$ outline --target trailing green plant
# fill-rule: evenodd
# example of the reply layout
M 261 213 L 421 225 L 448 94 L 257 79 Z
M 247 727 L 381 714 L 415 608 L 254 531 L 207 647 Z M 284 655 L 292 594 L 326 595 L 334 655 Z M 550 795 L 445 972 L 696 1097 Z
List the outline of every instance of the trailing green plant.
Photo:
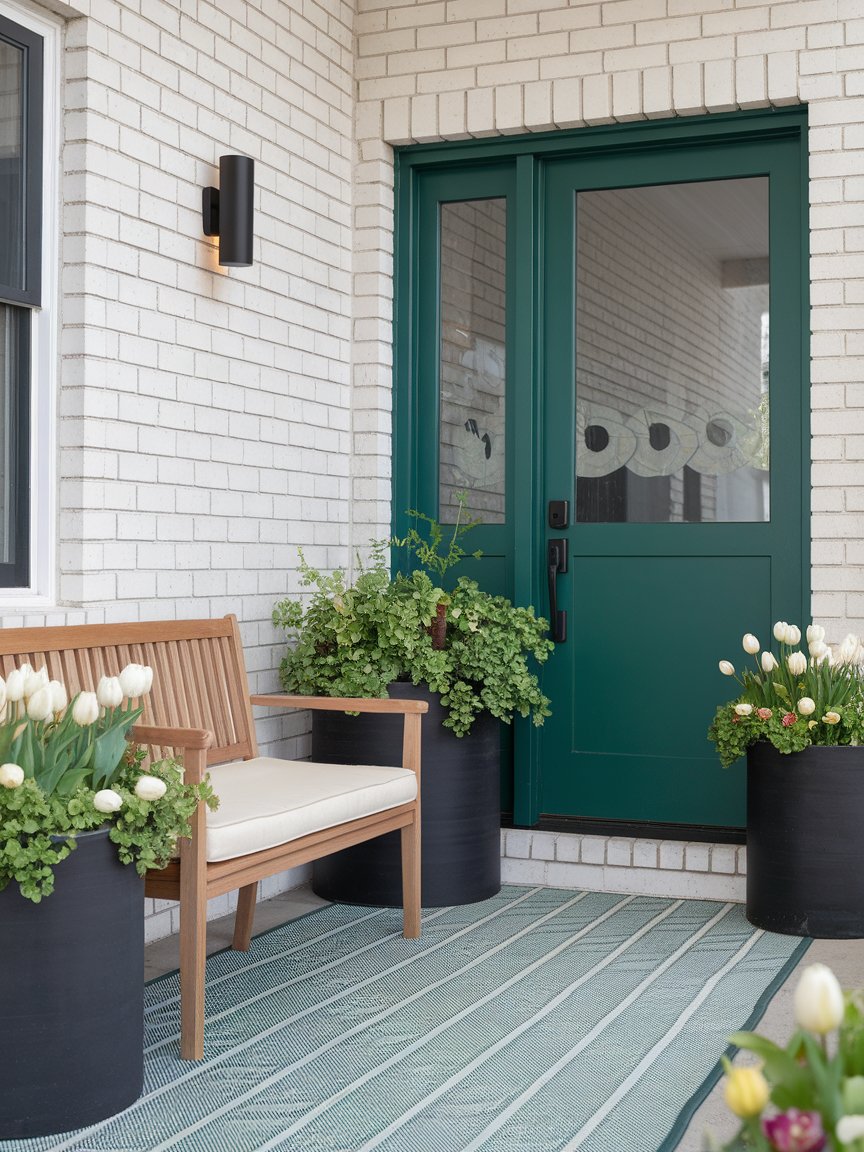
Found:
M 440 696 L 447 715 L 443 723 L 459 736 L 468 733 L 478 713 L 487 712 L 509 724 L 515 714 L 530 716 L 537 726 L 551 713 L 534 665 L 544 663 L 554 646 L 548 639 L 548 623 L 529 608 L 515 607 L 509 599 L 482 591 L 476 581 L 461 576 L 448 592 L 423 567 L 391 576 L 385 557 L 388 545 L 407 546 L 422 564 L 441 576 L 465 555 L 458 540 L 474 524 L 457 524 L 446 552 L 440 552 L 444 531 L 430 517 L 410 513 L 431 528 L 426 540 L 414 529 L 405 538 L 375 543 L 365 566 L 358 558 L 359 574 L 350 586 L 341 570 L 326 575 L 312 568 L 300 551 L 300 580 L 312 596 L 282 600 L 274 607 L 273 622 L 287 633 L 290 643 L 280 667 L 280 680 L 286 692 L 354 697 L 384 697 L 389 683 L 400 680 L 426 685 Z
M 767 740 L 781 753 L 798 752 L 809 746 L 855 745 L 864 743 L 864 680 L 862 676 L 863 647 L 859 638 L 850 633 L 834 652 L 824 641 L 825 630 L 813 624 L 807 628 L 808 655 L 798 649 L 802 634 L 797 626 L 781 621 L 775 624 L 772 632 L 780 648 L 776 654 L 769 648 L 763 651 L 757 637 L 747 632 L 741 645 L 754 661 L 754 671 L 746 668 L 738 674 L 729 660 L 719 661 L 720 672 L 736 680 L 742 688 L 736 699 L 720 706 L 708 731 L 724 767 L 730 766 L 757 740 Z
M 128 742 L 129 730 L 143 708 L 133 703 L 148 692 L 153 676 L 149 668 L 129 664 L 118 677 L 103 677 L 96 692 L 81 692 L 69 704 L 65 686 L 25 664 L 0 681 L 0 891 L 15 881 L 22 895 L 36 903 L 54 891 L 55 869 L 77 847 L 76 835 L 107 825 L 121 864 L 133 864 L 139 873 L 166 866 L 180 837 L 190 835 L 190 819 L 200 801 L 214 808 L 217 802 L 208 781 L 195 785 L 184 784 L 180 762 L 169 758 L 144 767 L 145 750 Z

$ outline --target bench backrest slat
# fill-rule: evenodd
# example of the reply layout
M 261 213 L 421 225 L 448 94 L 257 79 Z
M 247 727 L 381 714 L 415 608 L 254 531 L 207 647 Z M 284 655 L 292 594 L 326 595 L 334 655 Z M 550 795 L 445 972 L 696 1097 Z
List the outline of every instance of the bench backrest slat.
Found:
M 153 688 L 146 698 L 142 723 L 162 726 L 206 728 L 213 734 L 214 744 L 208 752 L 208 764 L 258 755 L 252 719 L 247 678 L 236 618 L 230 615 L 218 620 L 165 621 L 41 628 L 0 629 L 0 672 L 5 678 L 11 669 L 26 661 L 37 670 L 45 665 L 51 678 L 63 681 L 71 696 L 81 690 L 95 690 L 102 675 L 117 675 L 128 662 L 150 665 L 154 672 Z M 153 756 L 169 755 L 171 749 L 153 749 Z

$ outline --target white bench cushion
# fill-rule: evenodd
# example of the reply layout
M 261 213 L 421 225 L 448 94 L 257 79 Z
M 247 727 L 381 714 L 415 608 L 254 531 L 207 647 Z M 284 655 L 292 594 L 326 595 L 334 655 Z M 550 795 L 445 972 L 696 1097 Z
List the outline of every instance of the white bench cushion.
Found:
M 262 757 L 253 759 L 211 766 L 208 770 L 214 791 L 220 800 L 219 809 L 207 812 L 207 861 L 218 861 L 234 858 L 282 844 L 320 830 L 413 801 L 418 793 L 415 772 L 403 768 L 332 764 Z

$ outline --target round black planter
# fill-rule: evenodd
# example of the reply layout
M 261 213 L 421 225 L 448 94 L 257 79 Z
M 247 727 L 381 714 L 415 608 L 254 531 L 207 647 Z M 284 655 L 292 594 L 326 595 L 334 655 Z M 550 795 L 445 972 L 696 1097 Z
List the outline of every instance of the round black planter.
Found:
M 120 865 L 106 828 L 78 835 L 78 847 L 56 867 L 56 890 L 37 905 L 22 897 L 13 883 L 0 893 L 0 1031 L 6 1056 L 3 1062 L 3 1088 L 0 1094 L 0 1140 L 25 1139 L 84 1127 L 117 1113 L 137 1099 L 143 1088 L 144 883 L 133 867 Z
M 469 735 L 459 738 L 441 724 L 445 714 L 437 695 L 422 687 L 399 682 L 389 685 L 390 697 L 426 699 L 430 712 L 423 717 L 421 755 L 422 904 L 426 907 L 467 904 L 487 899 L 500 890 L 500 723 L 486 713 L 478 716 Z M 326 900 L 379 906 L 402 906 L 399 833 L 391 833 L 314 862 L 313 891 Z M 342 713 L 314 712 L 312 735 L 312 760 L 335 763 L 376 763 L 390 767 L 402 764 L 402 716 L 365 714 L 353 718 Z
M 777 933 L 820 938 L 860 938 L 864 932 L 864 747 L 810 747 L 798 753 L 782 754 L 765 741 L 747 750 L 747 919 L 756 926 Z

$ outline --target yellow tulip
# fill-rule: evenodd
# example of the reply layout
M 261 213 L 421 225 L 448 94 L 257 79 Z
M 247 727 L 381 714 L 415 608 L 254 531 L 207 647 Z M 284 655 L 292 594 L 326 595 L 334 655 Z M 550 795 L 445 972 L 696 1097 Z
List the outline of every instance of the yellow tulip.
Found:
M 736 1116 L 745 1119 L 758 1116 L 768 1103 L 770 1092 L 769 1086 L 762 1072 L 761 1065 L 734 1066 L 724 1060 L 726 1068 L 726 1080 L 724 1096 L 727 1106 Z

